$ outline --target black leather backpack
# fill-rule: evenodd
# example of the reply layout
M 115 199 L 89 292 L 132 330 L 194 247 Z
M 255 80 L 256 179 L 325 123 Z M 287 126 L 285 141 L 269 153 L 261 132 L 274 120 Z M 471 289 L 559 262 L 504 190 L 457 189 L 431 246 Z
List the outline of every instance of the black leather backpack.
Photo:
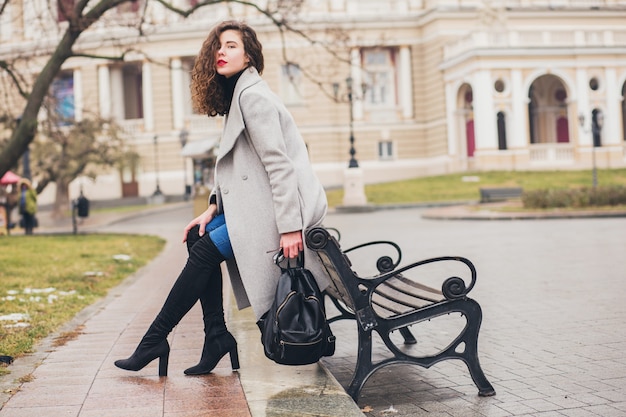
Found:
M 290 266 L 290 260 L 285 260 L 281 250 L 274 256 L 274 260 L 281 272 L 277 287 L 274 301 L 271 307 L 261 318 L 257 323 L 261 331 L 261 339 L 266 357 L 277 363 L 287 365 L 304 365 L 314 363 L 324 356 L 333 356 L 335 349 L 335 338 L 326 319 L 322 295 L 320 290 L 311 272 L 304 268 L 304 257 L 302 252 L 296 260 L 296 266 Z M 287 266 L 280 266 L 285 262 Z

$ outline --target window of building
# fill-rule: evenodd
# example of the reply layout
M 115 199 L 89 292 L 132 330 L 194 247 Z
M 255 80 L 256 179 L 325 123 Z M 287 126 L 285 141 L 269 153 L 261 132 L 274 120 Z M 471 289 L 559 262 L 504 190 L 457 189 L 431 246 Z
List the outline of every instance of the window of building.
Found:
M 128 65 L 123 68 L 124 95 L 125 109 L 125 119 L 138 119 L 143 118 L 143 91 L 142 84 L 143 80 L 141 68 L 139 65 Z
M 296 64 L 290 63 L 281 65 L 280 91 L 281 97 L 286 104 L 302 104 L 303 100 L 302 89 L 302 73 L 300 67 Z
M 379 141 L 378 144 L 378 151 L 379 159 L 382 160 L 386 160 L 393 159 L 394 154 L 393 151 L 393 142 L 391 141 Z
M 143 88 L 142 84 L 143 80 L 141 64 L 133 63 L 129 63 L 111 70 L 112 80 L 112 109 L 116 117 L 121 120 L 143 119 Z
M 75 109 L 74 86 L 74 82 L 73 73 L 69 72 L 65 72 L 60 74 L 51 84 L 51 95 L 56 116 L 59 120 L 58 124 L 62 126 L 70 125 L 75 119 Z
M 195 114 L 198 114 L 193 107 L 193 104 L 191 96 L 191 91 L 189 87 L 191 84 L 191 74 L 193 69 L 194 63 L 194 58 L 183 58 L 181 63 L 182 77 L 183 104 L 184 108 L 183 115 L 188 116 Z
M 75 4 L 75 0 L 57 0 L 57 22 L 64 22 L 68 20 L 68 16 L 73 10 Z
M 494 84 L 494 88 L 496 92 L 500 93 L 504 92 L 505 88 L 505 84 L 503 80 L 501 79 L 497 79 Z
M 133 0 L 129 2 L 125 2 L 117 6 L 117 9 L 118 13 L 136 13 L 139 11 L 140 7 L 141 0 Z
M 364 73 L 364 83 L 368 86 L 365 95 L 365 104 L 371 107 L 394 107 L 397 103 L 396 72 L 396 50 L 393 48 L 375 48 L 371 49 L 364 49 L 362 54 Z

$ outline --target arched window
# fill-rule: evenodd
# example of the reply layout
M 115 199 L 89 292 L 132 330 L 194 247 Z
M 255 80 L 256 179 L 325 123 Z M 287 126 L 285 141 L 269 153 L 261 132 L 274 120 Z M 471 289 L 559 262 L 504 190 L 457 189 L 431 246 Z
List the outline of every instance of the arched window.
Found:
M 529 100 L 528 109 L 530 133 L 530 144 L 562 143 L 566 143 L 570 142 L 568 125 L 568 96 L 566 87 L 563 81 L 557 76 L 550 74 L 545 74 L 535 79 L 532 83 L 529 89 Z

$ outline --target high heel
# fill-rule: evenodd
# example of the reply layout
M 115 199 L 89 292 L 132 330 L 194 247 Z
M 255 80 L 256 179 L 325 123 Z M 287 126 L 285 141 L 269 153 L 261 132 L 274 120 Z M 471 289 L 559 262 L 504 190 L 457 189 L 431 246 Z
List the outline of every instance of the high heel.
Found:
M 170 350 L 167 340 L 164 340 L 150 348 L 140 343 L 135 352 L 129 358 L 115 361 L 114 364 L 119 368 L 132 371 L 138 371 L 142 369 L 155 359 L 159 358 L 159 376 L 167 376 L 167 372 Z
M 200 375 L 210 373 L 224 356 L 229 352 L 232 369 L 235 370 L 239 369 L 239 361 L 237 347 L 237 343 L 233 336 L 227 331 L 219 336 L 213 337 L 207 336 L 203 350 L 200 362 L 196 365 L 185 370 L 184 373 L 187 375 Z
M 237 345 L 235 343 L 235 347 L 230 351 L 230 358 L 232 370 L 237 370 L 240 368 L 239 363 L 238 353 L 237 349 Z

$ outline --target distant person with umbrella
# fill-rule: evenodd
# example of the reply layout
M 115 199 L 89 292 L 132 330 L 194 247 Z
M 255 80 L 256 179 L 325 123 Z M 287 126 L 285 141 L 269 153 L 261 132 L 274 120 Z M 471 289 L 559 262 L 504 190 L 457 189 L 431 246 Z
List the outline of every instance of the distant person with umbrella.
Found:
M 7 171 L 0 179 L 0 234 L 10 234 L 10 231 L 13 226 L 11 219 L 11 212 L 17 203 L 17 192 L 16 185 L 22 177 L 10 171 Z

